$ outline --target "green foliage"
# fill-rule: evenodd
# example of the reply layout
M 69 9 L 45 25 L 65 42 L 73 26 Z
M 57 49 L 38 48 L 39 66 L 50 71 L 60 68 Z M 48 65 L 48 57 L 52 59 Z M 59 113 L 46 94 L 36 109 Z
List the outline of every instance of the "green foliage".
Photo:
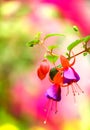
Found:
M 55 36 L 65 36 L 62 34 L 48 34 L 44 37 L 44 41 L 45 40 L 50 37 Z
M 70 58 L 69 54 L 70 53 L 66 52 L 66 56 L 69 58 Z
M 35 39 L 33 40 L 28 42 L 25 44 L 29 47 L 32 47 L 37 44 L 39 44 L 40 40 L 39 39 Z
M 78 31 L 78 27 L 77 26 L 73 26 L 74 31 L 78 32 L 76 31 Z
M 4 102 L 6 104 L 5 107 L 7 106 L 8 98 L 9 97 L 7 91 L 11 91 L 9 90 L 12 85 L 13 88 L 13 83 L 20 78 L 20 75 L 24 75 L 24 71 L 27 71 L 29 68 L 29 72 L 31 70 L 34 65 L 33 66 L 33 62 L 35 62 L 36 58 L 35 54 L 32 49 L 30 52 L 29 48 L 26 47 L 25 44 L 27 40 L 31 39 L 32 35 L 32 31 L 30 34 L 29 28 L 29 24 L 25 21 L 25 15 L 24 18 L 23 15 L 27 14 L 28 10 L 26 10 L 26 5 L 22 7 L 22 5 L 18 6 L 18 10 L 14 11 L 12 16 L 12 11 L 15 6 L 16 6 L 15 3 L 11 2 L 10 3 L 13 3 L 6 6 L 7 3 L 9 4 L 9 2 L 6 2 L 5 1 L 5 6 L 3 1 L 0 3 L 4 5 L 1 7 L 0 18 L 0 108 Z M 22 17 L 16 17 L 18 16 L 22 16 Z M 25 25 L 24 27 L 23 22 Z M 17 4 L 19 3 L 17 2 L 16 2 Z M 12 4 L 13 4 L 13 8 L 12 5 Z M 0 121 L 1 123 L 1 119 Z M 25 23 L 26 22 L 26 25 Z M 3 108 L 4 110 L 4 107 Z
M 42 32 L 38 32 L 35 36 L 35 39 L 39 40 L 41 36 Z
M 55 45 L 48 46 L 48 49 L 51 50 L 58 48 L 58 45 L 55 44 Z
M 83 42 L 87 43 L 90 39 L 90 35 L 89 35 L 85 37 L 75 41 L 70 44 L 67 48 L 68 51 L 70 51 L 79 44 Z
M 26 43 L 27 46 L 29 47 L 33 47 L 33 46 L 38 44 L 42 41 L 40 41 L 41 32 L 39 32 L 34 36 L 36 37 L 32 40 Z M 48 38 L 54 36 L 65 36 L 62 34 L 48 34 L 44 37 L 44 41 Z M 52 45 L 54 46 L 49 46 L 49 48 L 50 50 L 56 48 L 56 45 Z
M 90 39 L 90 35 L 87 36 L 83 38 L 83 42 L 87 43 Z
M 41 32 L 39 32 L 34 36 L 36 37 L 32 40 L 26 43 L 27 46 L 30 47 L 34 47 L 32 46 L 36 45 L 40 43 L 40 40 Z
M 55 63 L 58 59 L 58 56 L 56 55 L 46 55 L 46 57 L 51 63 Z
M 84 51 L 83 56 L 85 56 L 89 53 L 85 52 Z
M 70 51 L 79 44 L 84 40 L 81 39 L 79 40 L 77 40 L 71 43 L 67 48 L 68 51 Z

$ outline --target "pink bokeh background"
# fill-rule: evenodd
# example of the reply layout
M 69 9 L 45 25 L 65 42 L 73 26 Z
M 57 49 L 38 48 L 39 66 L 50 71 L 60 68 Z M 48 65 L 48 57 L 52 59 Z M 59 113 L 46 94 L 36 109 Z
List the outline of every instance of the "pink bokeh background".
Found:
M 79 74 L 81 78 L 79 82 L 78 83 L 83 90 L 84 90 L 84 94 L 80 93 L 82 94 L 76 96 L 76 101 L 74 101 L 73 95 L 70 88 L 70 92 L 68 96 L 66 96 L 66 92 L 67 92 L 66 88 L 62 88 L 62 99 L 58 104 L 58 113 L 56 114 L 52 111 L 50 112 L 46 126 L 44 123 L 43 124 L 46 114 L 44 111 L 44 107 L 47 101 L 47 98 L 45 97 L 45 93 L 47 89 L 51 84 L 48 79 L 48 74 L 46 78 L 46 79 L 42 81 L 38 78 L 36 73 L 38 65 L 43 58 L 43 54 L 45 53 L 45 50 L 40 47 L 38 48 L 36 47 L 32 48 L 32 49 L 36 54 L 37 52 L 35 62 L 33 65 L 32 69 L 25 71 L 23 71 L 21 75 L 17 76 L 16 80 L 12 85 L 11 89 L 10 90 L 10 113 L 17 118 L 22 115 L 28 118 L 28 123 L 30 119 L 31 123 L 32 122 L 28 129 L 29 130 L 77 130 L 89 130 L 90 128 L 90 73 L 90 56 L 83 57 L 83 55 L 79 55 L 76 59 L 76 63 L 74 66 L 75 69 Z M 82 36 L 90 35 L 90 14 L 89 7 L 90 3 L 89 1 L 81 0 L 32 0 L 34 1 L 28 0 L 25 1 L 23 0 L 15 1 L 13 1 L 15 5 L 19 8 L 20 4 L 24 4 L 29 6 L 31 10 L 31 12 L 24 16 L 23 21 L 26 27 L 27 32 L 33 37 L 34 34 L 38 32 L 43 32 L 42 36 L 48 33 L 62 33 L 66 35 L 64 39 L 59 37 L 60 41 L 59 40 L 60 47 L 58 51 L 57 49 L 57 53 L 61 54 L 65 54 L 66 49 L 67 45 L 78 38 L 78 35 L 74 33 L 73 29 L 72 31 L 72 26 L 75 25 L 79 27 L 81 35 Z M 55 37 L 51 38 L 46 41 L 46 45 L 50 44 L 54 44 L 57 40 L 59 38 Z M 80 47 L 78 47 L 78 48 L 74 53 L 78 51 L 80 51 Z M 10 1 L 5 1 L 5 3 L 12 2 Z M 57 65 L 61 62 L 58 60 Z M 29 48 L 30 50 L 31 51 L 31 48 Z

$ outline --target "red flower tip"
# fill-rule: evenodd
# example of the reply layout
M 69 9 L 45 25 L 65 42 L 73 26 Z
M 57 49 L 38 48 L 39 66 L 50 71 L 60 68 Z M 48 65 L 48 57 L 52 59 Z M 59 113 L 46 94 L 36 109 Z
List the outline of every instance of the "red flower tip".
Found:
M 55 76 L 53 80 L 54 83 L 58 85 L 62 84 L 63 82 L 63 77 L 62 72 L 59 71 Z
M 68 59 L 62 55 L 60 55 L 60 60 L 62 65 L 64 69 L 67 69 L 70 65 Z
M 43 80 L 46 76 L 46 74 L 43 74 L 40 68 L 37 69 L 37 74 L 40 79 Z
M 49 71 L 50 67 L 48 62 L 47 59 L 45 59 L 41 62 L 40 67 L 40 69 L 43 74 L 47 74 Z

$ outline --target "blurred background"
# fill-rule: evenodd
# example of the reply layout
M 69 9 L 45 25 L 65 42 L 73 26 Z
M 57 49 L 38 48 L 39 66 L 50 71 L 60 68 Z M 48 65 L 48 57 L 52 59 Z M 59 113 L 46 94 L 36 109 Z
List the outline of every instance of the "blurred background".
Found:
M 46 42 L 46 44 L 53 44 L 57 43 L 59 46 L 59 51 L 58 49 L 59 54 L 65 54 L 67 45 L 79 37 L 73 30 L 71 26 L 76 25 L 79 27 L 81 35 L 82 36 L 90 35 L 90 0 L 31 0 L 0 0 L 0 130 L 60 130 L 90 130 L 90 54 L 85 57 L 81 55 L 77 57 L 76 63 L 74 67 L 79 74 L 81 79 L 78 83 L 83 90 L 84 90 L 84 94 L 80 94 L 79 96 L 76 96 L 76 102 L 74 102 L 72 92 L 67 97 L 65 88 L 62 89 L 62 99 L 60 103 L 59 101 L 58 108 L 58 114 L 50 113 L 46 126 L 43 122 L 46 114 L 43 110 L 46 102 L 47 102 L 45 95 L 47 88 L 52 84 L 48 81 L 48 75 L 45 80 L 41 81 L 38 78 L 36 73 L 38 65 L 42 61 L 45 50 L 38 46 L 31 48 L 27 47 L 26 43 L 35 37 L 33 36 L 38 32 L 42 32 L 42 36 L 49 33 L 60 33 L 65 34 L 65 38 L 59 37 L 49 38 Z M 79 46 L 76 51 L 76 52 L 80 50 Z

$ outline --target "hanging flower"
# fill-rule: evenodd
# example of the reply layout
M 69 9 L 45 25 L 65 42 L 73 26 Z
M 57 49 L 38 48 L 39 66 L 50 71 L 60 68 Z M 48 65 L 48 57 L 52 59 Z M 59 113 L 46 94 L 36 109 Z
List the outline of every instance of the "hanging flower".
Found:
M 37 70 L 37 74 L 40 79 L 43 80 L 46 76 L 49 71 L 49 69 L 50 67 L 48 62 L 47 59 L 44 59 L 41 63 L 38 69 Z
M 40 67 L 40 68 L 43 74 L 47 74 L 49 71 L 49 69 L 50 67 L 48 62 L 47 59 L 45 59 L 41 62 Z
M 37 74 L 39 78 L 39 79 L 43 80 L 46 76 L 47 75 L 43 73 L 39 67 L 37 70 Z
M 54 109 L 56 114 L 57 112 L 57 101 L 58 103 L 61 99 L 61 89 L 60 85 L 56 84 L 54 84 L 50 86 L 51 87 L 47 89 L 46 96 L 48 99 L 48 101 L 45 107 L 44 111 L 47 112 L 46 118 L 44 122 L 44 124 L 46 124 L 48 116 L 50 112 L 50 111 Z
M 73 94 L 75 97 L 75 93 L 78 92 L 79 95 L 79 89 L 82 93 L 83 92 L 79 85 L 76 83 L 80 80 L 80 76 L 79 75 L 72 66 L 75 64 L 75 56 L 73 62 L 71 63 L 69 63 L 69 60 L 65 57 L 62 55 L 60 57 L 61 65 L 58 66 L 51 69 L 49 75 L 50 80 L 53 84 L 57 84 L 61 86 L 62 87 L 67 87 L 67 95 L 69 92 L 69 86 L 71 86 Z
M 54 76 L 53 80 L 51 79 L 50 79 L 53 84 L 50 86 L 51 87 L 47 89 L 46 96 L 48 98 L 48 102 L 46 106 L 45 110 L 47 113 L 46 119 L 45 119 L 44 123 L 46 123 L 48 115 L 48 114 L 51 112 L 49 111 L 54 109 L 56 114 L 57 112 L 57 101 L 58 103 L 61 99 L 61 86 L 63 83 L 63 79 L 62 72 L 60 69 L 59 72 Z
M 72 66 L 75 64 L 75 58 L 74 56 L 74 61 L 70 64 L 68 59 L 62 55 L 61 54 L 60 59 L 62 65 L 63 75 L 63 84 L 67 84 L 66 85 L 68 88 L 70 84 L 71 85 L 73 94 L 75 97 L 75 93 L 78 92 L 79 95 L 79 93 L 78 88 L 82 93 L 83 91 L 82 90 L 77 83 L 80 79 L 80 77 L 78 73 L 76 72 Z M 68 90 L 67 95 L 69 92 Z

